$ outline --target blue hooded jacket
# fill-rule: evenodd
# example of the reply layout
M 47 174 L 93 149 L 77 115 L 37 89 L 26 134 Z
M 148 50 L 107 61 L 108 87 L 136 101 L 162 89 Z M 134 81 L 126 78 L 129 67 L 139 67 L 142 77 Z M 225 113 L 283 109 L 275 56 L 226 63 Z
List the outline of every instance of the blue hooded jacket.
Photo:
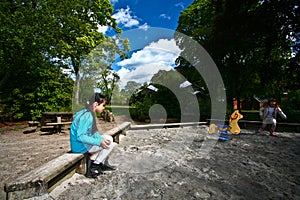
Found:
M 103 138 L 98 132 L 93 133 L 92 135 L 93 117 L 92 112 L 86 109 L 83 109 L 74 115 L 70 130 L 70 139 L 71 151 L 75 153 L 86 153 L 92 146 L 97 145 L 95 146 L 100 146 L 101 142 L 102 142 Z

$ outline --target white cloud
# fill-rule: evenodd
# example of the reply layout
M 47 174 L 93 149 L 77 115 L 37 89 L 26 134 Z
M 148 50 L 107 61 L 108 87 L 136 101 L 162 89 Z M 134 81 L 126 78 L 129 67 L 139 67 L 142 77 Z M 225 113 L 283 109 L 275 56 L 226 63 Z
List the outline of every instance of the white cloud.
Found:
M 117 72 L 120 77 L 120 88 L 122 88 L 126 85 L 128 81 L 134 81 L 142 84 L 150 81 L 154 74 L 161 70 L 165 70 L 167 71 L 172 70 L 175 62 L 175 59 L 179 56 L 180 50 L 176 45 L 174 40 L 160 39 L 159 41 L 153 42 L 147 46 L 143 49 L 132 54 L 131 58 L 121 61 L 117 64 L 122 68 Z
M 145 31 L 146 31 L 151 27 L 146 23 L 142 24 L 144 25 L 139 26 L 139 29 L 141 29 Z
M 176 4 L 175 3 L 175 7 L 181 7 L 179 8 L 184 9 L 184 3 L 182 2 L 180 2 Z
M 179 48 L 176 44 L 174 40 L 172 38 L 171 40 L 165 39 L 161 39 L 157 42 L 153 42 L 149 44 L 151 45 L 145 47 L 146 49 L 149 48 L 161 49 L 167 51 L 172 52 L 174 54 L 179 54 L 181 50 Z
M 121 68 L 118 72 L 119 77 L 120 75 L 120 80 L 119 85 L 120 83 L 120 88 L 124 88 L 126 85 L 128 81 L 134 81 L 138 83 L 142 84 L 146 82 L 149 82 L 153 76 L 155 74 L 160 70 L 164 70 L 168 71 L 173 69 L 171 66 L 167 66 L 159 63 L 154 63 L 152 64 L 147 64 L 141 65 L 134 70 L 130 70 L 126 68 Z
M 132 12 L 131 11 L 129 7 L 128 5 L 126 9 L 122 8 L 118 10 L 117 11 L 116 13 L 111 16 L 116 19 L 117 23 L 119 23 L 125 27 L 129 28 L 131 27 L 138 26 L 139 24 L 139 22 L 136 17 L 131 15 Z
M 133 16 L 129 6 L 127 6 L 126 9 L 122 8 L 117 10 L 117 12 L 111 16 L 116 20 L 116 21 L 120 27 L 128 28 L 128 29 L 132 28 L 136 28 L 141 29 L 146 31 L 151 27 L 146 23 L 140 25 L 140 20 L 137 16 Z M 109 27 L 107 26 L 102 26 L 98 25 L 98 31 L 103 33 L 105 34 L 107 30 L 108 32 Z M 117 0 L 113 1 L 110 2 L 112 3 L 116 3 L 119 1 Z
M 137 67 L 140 65 L 155 63 L 159 63 L 168 65 L 169 64 L 173 64 L 180 52 L 180 50 L 176 45 L 174 41 L 174 40 L 161 39 L 157 42 L 153 42 L 151 43 L 142 50 L 137 52 L 133 53 L 132 57 L 129 59 L 124 60 L 118 63 L 119 66 L 133 68 Z
M 118 3 L 118 0 L 110 0 L 111 4 L 115 5 L 113 4 Z
M 104 26 L 98 25 L 98 32 L 100 32 L 104 34 L 108 29 L 108 26 Z
M 162 14 L 158 17 L 170 20 L 172 18 L 166 14 Z

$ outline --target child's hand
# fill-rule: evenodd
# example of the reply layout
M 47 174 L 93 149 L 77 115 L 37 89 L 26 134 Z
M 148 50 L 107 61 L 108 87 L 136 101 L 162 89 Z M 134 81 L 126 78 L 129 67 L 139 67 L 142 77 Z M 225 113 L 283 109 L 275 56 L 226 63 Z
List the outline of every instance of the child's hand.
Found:
M 111 140 L 104 139 L 101 143 L 101 145 L 100 146 L 104 149 L 109 149 L 110 141 Z

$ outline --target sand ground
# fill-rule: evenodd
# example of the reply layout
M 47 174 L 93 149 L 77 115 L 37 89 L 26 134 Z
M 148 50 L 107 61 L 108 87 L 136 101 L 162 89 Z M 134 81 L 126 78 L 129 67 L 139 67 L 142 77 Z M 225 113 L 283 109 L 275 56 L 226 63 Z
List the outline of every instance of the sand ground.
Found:
M 49 134 L 45 133 L 41 134 L 31 131 L 33 127 L 28 127 L 27 122 L 21 122 L 17 123 L 12 123 L 0 124 L 0 148 L 1 152 L 0 157 L 0 199 L 5 199 L 4 183 L 21 175 L 69 151 L 70 150 L 69 139 L 69 126 L 63 127 L 63 132 L 60 134 Z M 103 132 L 116 126 L 117 122 L 105 122 L 100 119 L 99 124 Z M 118 121 L 125 120 L 121 117 L 118 117 Z
M 205 140 L 208 126 L 200 126 L 196 133 L 193 128 L 185 129 L 161 129 L 128 131 L 126 136 L 114 150 L 110 159 L 112 163 L 116 164 L 120 167 L 117 171 L 105 173 L 96 179 L 88 179 L 81 175 L 75 174 L 69 181 L 64 183 L 51 193 L 34 199 L 140 199 L 300 199 L 300 133 L 292 132 L 280 132 L 280 137 L 271 137 L 266 133 L 259 134 L 253 129 L 242 129 L 241 134 L 232 136 L 228 142 L 216 142 L 208 154 L 203 155 L 201 148 Z M 4 182 L 28 171 L 68 151 L 69 147 L 69 137 L 68 133 L 60 135 L 55 134 L 45 135 L 39 135 L 34 133 L 22 134 L 27 129 L 25 125 L 19 125 L 20 129 L 2 130 L 0 137 L 0 147 L 2 151 L 0 165 L 1 169 L 0 184 L 3 189 Z M 182 141 L 175 138 L 173 143 L 170 138 L 183 130 L 184 133 L 195 133 L 188 145 L 181 145 Z M 110 129 L 117 124 L 101 122 L 102 129 Z M 4 199 L 5 192 L 1 190 L 0 199 Z M 183 138 L 191 137 L 187 134 Z M 179 150 L 184 153 L 179 155 Z

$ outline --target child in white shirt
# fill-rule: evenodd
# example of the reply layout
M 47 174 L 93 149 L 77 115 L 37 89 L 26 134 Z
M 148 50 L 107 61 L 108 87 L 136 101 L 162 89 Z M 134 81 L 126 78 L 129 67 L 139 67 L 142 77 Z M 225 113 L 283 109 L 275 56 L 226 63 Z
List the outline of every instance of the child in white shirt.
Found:
M 283 118 L 285 119 L 287 118 L 279 106 L 276 102 L 276 99 L 270 99 L 269 102 L 269 104 L 265 104 L 260 108 L 259 113 L 260 117 L 263 121 L 262 122 L 262 126 L 258 131 L 259 133 L 263 132 L 267 125 L 267 124 L 271 124 L 272 125 L 270 131 L 270 136 L 278 136 L 273 132 L 275 132 L 276 124 L 277 123 L 276 119 L 278 114 Z

